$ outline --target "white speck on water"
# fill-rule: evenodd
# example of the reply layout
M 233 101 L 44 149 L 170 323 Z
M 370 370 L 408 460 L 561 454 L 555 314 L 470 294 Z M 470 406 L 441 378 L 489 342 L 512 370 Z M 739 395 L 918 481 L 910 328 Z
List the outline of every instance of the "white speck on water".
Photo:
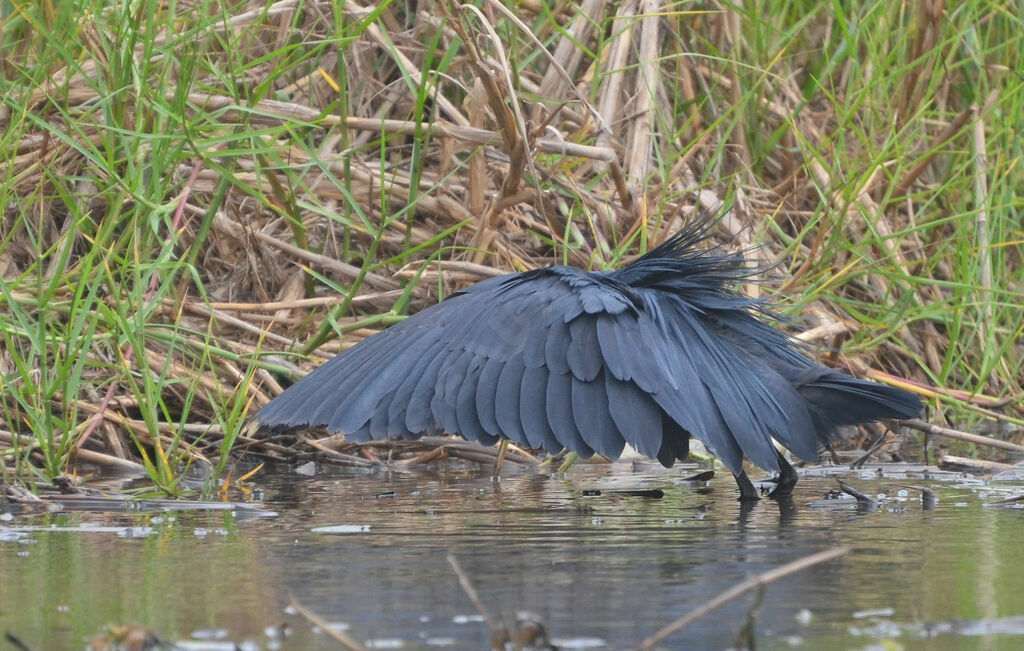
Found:
M 455 615 L 452 619 L 453 623 L 458 624 L 464 624 L 484 622 L 485 621 L 482 615 L 476 614 L 471 615 Z
M 810 623 L 813 619 L 813 613 L 808 609 L 804 608 L 799 611 L 795 614 L 794 618 L 797 623 L 801 625 L 806 625 Z
M 856 611 L 850 615 L 855 619 L 863 619 L 871 617 L 889 617 L 893 615 L 895 611 L 890 607 L 885 607 L 881 608 L 871 609 Z
M 312 528 L 310 532 L 325 534 L 346 534 L 367 533 L 371 531 L 371 525 L 366 524 L 360 525 L 331 525 Z
M 551 640 L 552 644 L 559 649 L 586 649 L 607 648 L 607 641 L 601 638 L 591 637 L 573 637 L 571 638 L 556 638 Z
M 283 632 L 280 626 L 269 626 L 264 629 L 264 634 L 267 638 L 274 639 L 283 636 Z
M 219 628 L 208 628 L 206 629 L 200 629 L 196 630 L 191 633 L 191 638 L 197 640 L 221 640 L 229 638 L 229 633 L 227 630 Z
M 429 637 L 424 640 L 424 644 L 427 646 L 436 647 L 452 647 L 456 645 L 456 641 L 454 638 L 446 637 Z

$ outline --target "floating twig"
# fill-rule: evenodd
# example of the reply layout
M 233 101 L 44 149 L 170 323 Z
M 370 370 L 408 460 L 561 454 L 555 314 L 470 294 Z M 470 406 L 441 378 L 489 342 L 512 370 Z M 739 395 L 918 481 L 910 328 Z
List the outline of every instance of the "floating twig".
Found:
M 7 630 L 4 634 L 5 640 L 15 648 L 20 651 L 32 651 L 31 647 L 29 646 L 18 637 Z
M 641 642 L 640 649 L 650 649 L 671 635 L 681 630 L 698 619 L 720 607 L 726 603 L 753 589 L 767 585 L 775 581 L 818 564 L 829 561 L 849 553 L 850 547 L 837 547 L 807 556 L 777 568 L 752 577 L 737 584 L 690 612 L 667 625 Z
M 841 491 L 855 498 L 859 504 L 867 506 L 876 507 L 878 506 L 878 502 L 872 498 L 860 492 L 848 484 L 838 479 L 837 480 Z
M 1024 494 L 1018 495 L 991 502 L 984 503 L 984 506 L 988 507 L 1003 508 L 1009 508 L 1016 507 L 1024 503 Z

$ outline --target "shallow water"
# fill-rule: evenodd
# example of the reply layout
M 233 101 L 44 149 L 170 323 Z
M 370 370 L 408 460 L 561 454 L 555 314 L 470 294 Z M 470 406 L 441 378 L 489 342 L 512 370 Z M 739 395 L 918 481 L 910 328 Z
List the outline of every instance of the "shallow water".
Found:
M 863 510 L 850 501 L 823 501 L 833 480 L 803 478 L 790 505 L 764 500 L 746 511 L 736 501 L 732 478 L 720 474 L 708 486 L 679 484 L 686 471 L 632 470 L 629 465 L 575 467 L 568 475 L 510 474 L 497 481 L 467 472 L 377 473 L 331 470 L 309 478 L 287 471 L 258 477 L 270 518 L 239 511 L 65 512 L 0 516 L 0 632 L 13 634 L 34 649 L 80 648 L 108 624 L 142 624 L 166 640 L 186 642 L 193 648 L 338 648 L 325 635 L 287 607 L 291 596 L 358 641 L 403 648 L 488 648 L 491 636 L 445 556 L 452 553 L 491 615 L 513 623 L 518 611 L 532 611 L 561 648 L 622 648 L 634 646 L 662 626 L 750 576 L 837 545 L 851 546 L 850 555 L 771 583 L 753 613 L 754 640 L 763 648 L 872 648 L 892 642 L 894 647 L 1012 649 L 1024 646 L 1024 509 L 982 505 L 1024 490 L 1017 484 L 911 479 L 849 479 L 862 493 L 891 495 L 881 509 Z M 752 592 L 705 616 L 661 644 L 663 648 L 728 648 L 756 603 Z M 926 510 L 916 490 L 897 498 L 902 483 L 931 486 L 940 501 Z M 661 499 L 626 493 L 647 487 L 665 490 Z

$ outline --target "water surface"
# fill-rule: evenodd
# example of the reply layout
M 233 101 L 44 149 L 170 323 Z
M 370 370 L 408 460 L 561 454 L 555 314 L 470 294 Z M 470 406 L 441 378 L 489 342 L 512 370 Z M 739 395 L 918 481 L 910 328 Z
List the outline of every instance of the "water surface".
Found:
M 286 470 L 256 478 L 274 518 L 233 511 L 67 512 L 0 516 L 0 632 L 10 632 L 35 649 L 80 648 L 108 624 L 141 624 L 168 641 L 187 641 L 196 648 L 338 648 L 288 606 L 291 597 L 361 642 L 401 648 L 489 648 L 490 634 L 445 557 L 452 553 L 492 617 L 514 622 L 519 611 L 531 611 L 562 648 L 627 648 L 747 577 L 840 544 L 852 547 L 851 554 L 767 586 L 759 602 L 751 593 L 708 615 L 664 642 L 663 648 L 728 648 L 750 616 L 756 642 L 763 648 L 871 648 L 895 642 L 894 648 L 1022 648 L 1024 639 L 1024 509 L 983 506 L 1014 491 L 1011 485 L 964 481 L 850 479 L 862 492 L 890 496 L 880 509 L 864 510 L 849 502 L 824 501 L 835 481 L 805 477 L 790 505 L 764 500 L 748 510 L 736 502 L 733 480 L 721 474 L 708 485 L 678 483 L 689 471 L 636 470 L 626 464 L 577 466 L 566 475 L 520 473 L 503 476 L 499 482 L 472 472 L 365 472 L 326 470 L 310 478 Z M 897 498 L 902 483 L 931 486 L 940 501 L 927 509 L 914 489 Z M 630 493 L 633 489 L 662 488 L 660 499 Z M 342 533 L 319 533 L 326 526 Z

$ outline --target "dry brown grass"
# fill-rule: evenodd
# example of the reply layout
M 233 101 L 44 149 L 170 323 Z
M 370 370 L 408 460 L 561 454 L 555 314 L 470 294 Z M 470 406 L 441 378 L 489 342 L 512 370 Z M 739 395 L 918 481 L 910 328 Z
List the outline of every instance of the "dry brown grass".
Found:
M 110 8 L 83 15 L 63 57 L 26 34 L 3 69 L 6 79 L 25 81 L 15 67 L 48 66 L 45 82 L 16 86 L 2 109 L 5 209 L 0 263 L 7 304 L 23 304 L 28 319 L 71 319 L 76 283 L 98 283 L 94 301 L 144 315 L 127 336 L 116 319 L 102 322 L 80 379 L 36 400 L 4 400 L 8 430 L 33 435 L 24 412 L 44 406 L 64 416 L 71 445 L 120 458 L 135 457 L 162 435 L 163 447 L 186 457 L 210 456 L 242 418 L 224 405 L 244 405 L 251 414 L 280 391 L 285 360 L 270 351 L 306 351 L 310 366 L 339 349 L 326 341 L 339 332 L 346 347 L 467 283 L 495 274 L 566 262 L 595 269 L 618 264 L 671 233 L 696 213 L 731 207 L 716 236 L 776 264 L 773 284 L 796 298 L 791 309 L 808 319 L 809 338 L 843 349 L 832 361 L 881 380 L 903 377 L 932 397 L 937 421 L 973 408 L 1009 428 L 1022 422 L 1019 301 L 1022 293 L 1017 153 L 1009 155 L 1021 106 L 1019 20 L 930 2 L 864 8 L 857 17 L 867 33 L 852 43 L 830 6 L 777 2 L 762 16 L 722 3 L 600 2 L 461 5 L 447 1 L 371 6 L 284 1 L 177 4 L 178 16 L 139 17 L 129 26 Z M 19 359 L 45 360 L 16 326 L 10 328 Z M 84 273 L 76 261 L 99 241 L 107 247 Z M 8 388 L 18 384 L 11 351 L 0 354 Z M 260 453 L 287 458 L 294 450 L 261 441 Z M 59 33 L 61 20 L 42 11 L 33 18 Z M 65 278 L 41 301 L 42 278 Z

